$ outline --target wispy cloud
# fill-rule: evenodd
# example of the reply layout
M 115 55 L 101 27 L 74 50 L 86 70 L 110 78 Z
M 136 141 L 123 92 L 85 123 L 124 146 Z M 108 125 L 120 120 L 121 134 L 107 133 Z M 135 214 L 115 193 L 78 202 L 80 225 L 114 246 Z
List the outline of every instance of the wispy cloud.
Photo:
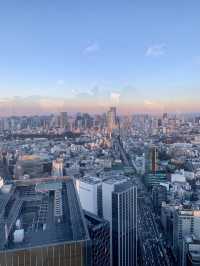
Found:
M 91 43 L 85 48 L 83 52 L 85 53 L 83 54 L 93 54 L 98 52 L 99 50 L 100 52 L 100 46 L 97 42 L 93 42 Z
M 144 104 L 150 106 L 150 105 L 154 105 L 154 102 L 150 100 L 146 99 L 145 101 L 144 99 Z
M 167 48 L 165 43 L 159 43 L 161 44 L 156 44 L 148 47 L 146 50 L 145 55 L 147 56 L 156 57 L 161 56 L 166 54 L 166 48 Z
M 148 99 L 145 99 L 143 102 L 144 106 L 144 110 L 145 109 L 149 111 L 156 111 L 163 112 L 165 108 L 164 103 L 161 101 L 156 100 L 158 101 L 156 101 Z

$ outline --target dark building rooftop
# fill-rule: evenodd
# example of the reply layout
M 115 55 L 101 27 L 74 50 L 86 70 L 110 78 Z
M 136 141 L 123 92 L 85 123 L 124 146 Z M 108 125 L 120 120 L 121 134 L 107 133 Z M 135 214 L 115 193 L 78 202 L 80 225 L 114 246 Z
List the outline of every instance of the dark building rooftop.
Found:
M 127 182 L 117 184 L 116 183 L 114 192 L 116 193 L 120 193 L 130 189 L 132 186 L 133 188 L 133 183 L 130 181 L 125 181 Z
M 106 220 L 97 216 L 94 214 L 93 214 L 90 212 L 84 210 L 84 214 L 86 221 L 86 223 L 88 226 L 97 227 L 100 225 L 104 224 L 108 224 L 109 227 L 109 222 Z
M 88 232 L 83 214 L 74 184 L 72 179 L 66 177 L 62 178 L 52 178 L 34 179 L 14 182 L 11 189 L 0 189 L 0 251 L 6 250 L 21 249 L 46 245 L 49 245 L 75 241 L 88 240 L 89 238 Z

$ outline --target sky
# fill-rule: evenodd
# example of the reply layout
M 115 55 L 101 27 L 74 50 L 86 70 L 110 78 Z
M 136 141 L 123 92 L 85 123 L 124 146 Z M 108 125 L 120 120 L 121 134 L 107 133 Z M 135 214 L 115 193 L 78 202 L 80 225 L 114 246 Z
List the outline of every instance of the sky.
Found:
M 171 111 L 175 112 L 200 111 L 200 18 L 199 14 L 200 6 L 200 0 L 170 0 L 166 1 L 154 0 L 100 0 L 60 0 L 54 1 L 42 0 L 9 0 L 1 2 L 0 7 L 0 115 L 13 114 L 55 112 L 64 111 L 85 111 L 100 112 L 106 110 L 109 106 L 114 105 L 122 112 L 126 113 L 139 112 L 158 112 Z

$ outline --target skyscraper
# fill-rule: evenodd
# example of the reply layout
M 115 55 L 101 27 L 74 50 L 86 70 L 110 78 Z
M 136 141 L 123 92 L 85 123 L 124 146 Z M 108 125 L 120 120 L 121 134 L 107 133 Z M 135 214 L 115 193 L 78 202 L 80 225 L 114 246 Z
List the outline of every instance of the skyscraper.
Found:
M 114 128 L 115 129 L 117 125 L 117 118 L 116 111 L 116 107 L 110 107 L 109 111 L 107 113 L 107 125 L 109 132 L 113 133 L 112 132 Z
M 150 147 L 146 150 L 145 159 L 146 169 L 146 173 L 153 173 L 155 174 L 157 172 L 158 168 L 158 163 L 157 165 L 158 159 L 158 152 L 157 147 L 153 146 L 151 147 Z
M 163 113 L 163 119 L 166 120 L 168 119 L 168 114 L 167 113 Z
M 111 239 L 110 243 L 111 253 L 111 265 L 116 266 L 122 266 L 128 265 L 133 266 L 137 265 L 137 188 L 129 181 L 124 177 L 118 177 L 109 179 L 103 182 L 102 187 L 103 209 L 103 217 L 110 222 L 110 227 Z
M 102 216 L 102 180 L 96 177 L 88 176 L 86 176 L 76 180 L 76 185 L 78 192 L 81 204 L 84 210 L 88 211 L 96 215 L 101 216 Z
M 66 112 L 61 112 L 60 115 L 60 127 L 64 129 L 67 129 L 68 127 L 68 113 Z
M 63 159 L 56 159 L 58 160 L 54 160 L 52 163 L 52 176 L 57 177 L 62 177 L 63 175 Z
M 155 185 L 154 187 L 153 185 L 152 193 L 153 203 L 155 210 L 158 214 L 160 214 L 162 205 L 162 202 L 166 202 L 167 198 L 167 190 L 165 186 L 159 185 Z

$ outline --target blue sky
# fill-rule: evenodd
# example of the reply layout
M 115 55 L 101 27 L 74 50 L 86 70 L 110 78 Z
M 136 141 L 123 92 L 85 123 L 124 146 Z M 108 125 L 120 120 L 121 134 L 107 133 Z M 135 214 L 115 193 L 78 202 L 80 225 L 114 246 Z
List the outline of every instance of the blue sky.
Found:
M 42 0 L 18 1 L 8 1 L 1 2 L 0 11 L 0 85 L 1 99 L 10 98 L 17 96 L 25 98 L 34 96 L 53 99 L 62 98 L 85 102 L 87 97 L 92 102 L 97 98 L 101 101 L 110 99 L 118 104 L 143 104 L 151 105 L 160 103 L 168 105 L 188 101 L 192 103 L 200 99 L 200 18 L 199 14 L 200 4 L 199 0 L 170 0 L 166 1 L 154 0 L 150 1 L 139 0 L 79 1 L 75 0 L 51 1 Z

